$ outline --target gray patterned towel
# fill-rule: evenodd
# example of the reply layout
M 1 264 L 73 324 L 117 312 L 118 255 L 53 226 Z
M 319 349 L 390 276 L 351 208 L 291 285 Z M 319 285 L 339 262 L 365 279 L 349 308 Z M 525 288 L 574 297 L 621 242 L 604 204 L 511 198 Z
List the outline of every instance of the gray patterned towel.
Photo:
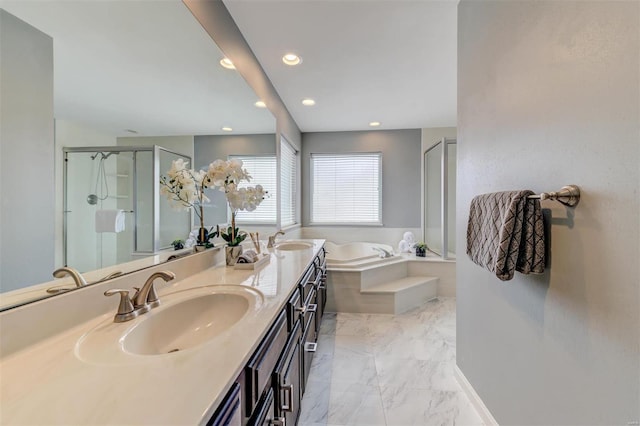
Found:
M 525 274 L 534 273 L 543 273 L 545 264 L 545 248 L 543 219 L 539 199 L 527 199 L 527 195 L 533 195 L 532 191 L 522 190 L 485 194 L 476 196 L 471 203 L 467 234 L 467 253 L 473 262 L 495 273 L 499 279 L 505 281 L 513 278 L 515 270 Z

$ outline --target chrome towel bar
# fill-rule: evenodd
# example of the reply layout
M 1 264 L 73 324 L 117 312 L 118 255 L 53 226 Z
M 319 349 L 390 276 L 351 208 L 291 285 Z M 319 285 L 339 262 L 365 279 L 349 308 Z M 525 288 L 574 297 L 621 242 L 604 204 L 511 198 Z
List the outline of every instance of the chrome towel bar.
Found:
M 545 192 L 538 195 L 531 195 L 526 198 L 531 199 L 550 200 L 557 201 L 567 206 L 571 207 L 575 207 L 579 203 L 580 199 L 580 190 L 578 186 L 574 185 L 567 185 L 562 187 L 559 191 L 555 192 Z

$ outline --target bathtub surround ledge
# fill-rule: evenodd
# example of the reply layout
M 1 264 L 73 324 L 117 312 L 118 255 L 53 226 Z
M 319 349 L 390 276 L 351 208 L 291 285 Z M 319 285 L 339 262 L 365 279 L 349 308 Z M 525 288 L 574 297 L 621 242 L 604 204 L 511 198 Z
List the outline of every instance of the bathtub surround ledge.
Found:
M 428 267 L 419 268 L 410 266 L 413 262 L 413 255 L 405 254 L 383 259 L 375 257 L 356 261 L 349 263 L 330 263 L 328 259 L 327 289 L 328 287 L 327 310 L 338 312 L 391 314 L 402 313 L 421 306 L 438 296 L 439 278 L 428 273 Z M 438 261 L 438 263 L 449 264 L 450 268 L 454 268 L 454 263 Z M 418 263 L 426 265 L 430 263 L 422 260 Z M 418 271 L 424 273 L 414 273 Z

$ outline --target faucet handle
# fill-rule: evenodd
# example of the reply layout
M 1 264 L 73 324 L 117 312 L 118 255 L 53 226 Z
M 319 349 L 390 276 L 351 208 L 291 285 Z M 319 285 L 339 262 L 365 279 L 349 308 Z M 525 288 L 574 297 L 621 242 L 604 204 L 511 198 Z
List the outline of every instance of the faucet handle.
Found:
M 136 317 L 139 313 L 135 310 L 129 295 L 129 291 L 122 289 L 111 289 L 104 292 L 104 296 L 110 296 L 118 294 L 121 296 L 120 301 L 116 315 L 114 317 L 114 322 L 118 323 L 128 321 Z

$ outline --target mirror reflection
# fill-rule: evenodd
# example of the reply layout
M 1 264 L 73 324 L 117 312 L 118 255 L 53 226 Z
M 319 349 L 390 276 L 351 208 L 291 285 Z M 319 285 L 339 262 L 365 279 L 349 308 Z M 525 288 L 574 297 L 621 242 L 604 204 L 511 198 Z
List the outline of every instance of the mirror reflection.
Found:
M 136 2 L 88 1 L 0 1 L 4 31 L 16 31 L 22 43 L 50 38 L 50 44 L 29 50 L 29 54 L 52 58 L 49 78 L 53 79 L 52 93 L 42 93 L 43 99 L 52 98 L 55 129 L 49 140 L 54 147 L 53 154 L 34 153 L 33 160 L 23 166 L 28 174 L 37 174 L 46 161 L 56 173 L 48 179 L 53 179 L 55 195 L 51 208 L 56 220 L 50 220 L 54 241 L 42 241 L 47 255 L 29 259 L 29 273 L 11 273 L 12 266 L 3 255 L 0 309 L 59 293 L 48 288 L 75 288 L 74 280 L 68 275 L 54 281 L 53 271 L 66 265 L 78 270 L 89 284 L 114 274 L 131 272 L 164 261 L 173 254 L 173 239 L 186 239 L 193 224 L 191 212 L 173 210 L 158 192 L 159 175 L 166 173 L 174 159 L 183 158 L 197 168 L 206 167 L 214 159 L 275 153 L 275 120 L 266 108 L 255 107 L 257 97 L 237 72 L 219 65 L 224 55 L 181 2 L 152 1 Z M 207 226 L 225 222 L 227 215 L 225 204 L 213 196 L 205 214 Z M 2 75 L 20 74 L 5 61 L 10 38 L 3 31 Z M 15 144 L 36 151 L 36 141 L 29 139 L 4 140 L 3 145 Z M 10 90 L 18 85 L 6 85 L 3 89 L 3 108 L 11 108 Z M 23 72 L 19 84 L 29 84 L 30 74 Z M 11 225 L 2 215 L 2 232 Z M 15 116 L 3 113 L 3 121 Z

